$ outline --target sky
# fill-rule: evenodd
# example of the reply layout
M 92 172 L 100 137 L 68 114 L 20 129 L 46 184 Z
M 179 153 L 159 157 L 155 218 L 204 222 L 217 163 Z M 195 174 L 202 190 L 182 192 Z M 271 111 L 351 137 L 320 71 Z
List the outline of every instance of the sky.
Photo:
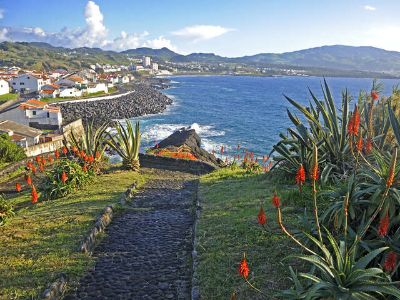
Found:
M 219 55 L 232 57 L 264 53 L 280 53 L 327 45 L 373 46 L 389 50 L 400 51 L 400 19 L 398 15 L 400 8 L 400 0 L 216 0 L 68 0 L 0 0 L 0 41 L 38 41 L 71 48 L 86 46 L 118 51 L 140 47 L 162 48 L 167 47 L 179 53 L 186 54 L 196 52 L 215 53 Z

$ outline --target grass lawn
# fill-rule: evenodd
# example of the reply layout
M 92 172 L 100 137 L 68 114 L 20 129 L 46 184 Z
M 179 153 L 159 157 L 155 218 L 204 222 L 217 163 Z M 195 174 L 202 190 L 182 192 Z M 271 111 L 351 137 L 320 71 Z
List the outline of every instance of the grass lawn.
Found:
M 9 94 L 0 95 L 0 104 L 7 101 L 12 100 L 16 100 L 18 98 L 18 94 L 8 93 Z
M 200 217 L 197 235 L 198 242 L 197 247 L 199 259 L 198 275 L 202 299 L 228 299 L 235 290 L 239 299 L 272 299 L 277 290 L 287 288 L 289 283 L 288 276 L 288 264 L 282 264 L 283 258 L 297 250 L 287 237 L 282 234 L 277 224 L 276 217 L 276 210 L 271 203 L 271 198 L 275 187 L 281 197 L 284 210 L 284 223 L 289 228 L 298 222 L 297 215 L 302 214 L 305 201 L 302 201 L 299 193 L 294 185 L 275 184 L 269 175 L 261 175 L 247 174 L 241 169 L 232 170 L 228 167 L 202 177 L 199 192 L 202 209 Z M 249 287 L 239 275 L 237 269 L 242 257 L 245 251 L 250 270 L 249 281 L 264 293 L 264 296 Z M 267 217 L 268 233 L 257 223 L 257 216 L 262 199 Z M 297 211 L 292 207 L 298 207 Z
M 0 299 L 36 299 L 49 283 L 53 281 L 60 272 L 64 272 L 73 281 L 77 281 L 93 263 L 92 258 L 79 252 L 80 243 L 92 227 L 96 218 L 106 205 L 119 202 L 120 195 L 131 184 L 136 181 L 139 186 L 143 184 L 146 176 L 137 174 L 127 171 L 121 171 L 117 170 L 112 173 L 96 177 L 93 183 L 78 191 L 64 198 L 40 203 L 33 206 L 30 202 L 30 192 L 25 192 L 8 200 L 14 204 L 16 215 L 0 228 Z

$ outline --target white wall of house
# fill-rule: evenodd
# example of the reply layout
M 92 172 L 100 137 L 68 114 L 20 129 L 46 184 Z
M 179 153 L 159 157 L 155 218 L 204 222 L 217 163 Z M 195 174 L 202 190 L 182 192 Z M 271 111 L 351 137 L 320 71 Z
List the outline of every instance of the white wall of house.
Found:
M 59 97 L 78 97 L 82 96 L 82 91 L 76 88 L 67 88 L 62 90 L 61 89 Z
M 31 74 L 23 74 L 16 77 L 14 77 L 10 80 L 10 84 L 11 88 L 17 90 L 21 92 L 25 91 L 30 92 L 36 92 L 40 90 L 43 85 L 50 83 L 49 80 L 42 79 L 36 77 Z
M 103 92 L 108 93 L 108 88 L 106 84 L 104 83 L 99 83 L 95 85 L 87 88 L 87 93 L 90 94 L 99 92 Z
M 14 108 L 6 111 L 0 114 L 0 120 L 8 120 L 23 124 L 23 125 L 30 126 L 30 123 L 34 123 L 33 122 L 45 125 L 49 125 L 56 126 L 60 127 L 62 123 L 62 116 L 61 112 L 50 112 L 45 109 L 29 109 L 23 110 L 18 108 Z
M 0 95 L 8 94 L 10 91 L 10 87 L 8 82 L 4 80 L 0 79 Z

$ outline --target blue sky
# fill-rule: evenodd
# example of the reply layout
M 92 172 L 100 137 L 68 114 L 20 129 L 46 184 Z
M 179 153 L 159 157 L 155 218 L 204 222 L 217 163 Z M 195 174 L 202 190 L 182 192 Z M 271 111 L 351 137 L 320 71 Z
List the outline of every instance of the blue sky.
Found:
M 326 0 L 205 0 L 198 1 L 180 0 L 96 0 L 92 1 L 82 0 L 57 1 L 51 0 L 0 0 L 0 40 L 37 41 L 48 42 L 57 46 L 76 47 L 85 46 L 105 48 L 117 51 L 144 46 L 156 48 L 166 46 L 180 53 L 203 52 L 211 52 L 226 56 L 239 56 L 265 52 L 284 52 L 325 45 L 341 44 L 350 45 L 368 45 L 386 49 L 400 51 L 400 39 L 396 38 L 400 35 L 399 0 L 372 0 L 368 1 Z

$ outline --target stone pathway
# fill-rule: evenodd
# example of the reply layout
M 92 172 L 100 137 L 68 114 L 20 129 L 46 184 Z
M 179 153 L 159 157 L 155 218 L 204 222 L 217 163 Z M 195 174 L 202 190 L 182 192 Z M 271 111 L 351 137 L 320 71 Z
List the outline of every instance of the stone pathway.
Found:
M 157 179 L 149 181 L 144 189 L 136 195 L 128 209 L 116 217 L 106 230 L 107 235 L 96 248 L 93 255 L 96 259 L 95 266 L 80 281 L 78 288 L 63 299 L 191 299 L 191 289 L 192 267 L 191 258 L 194 217 L 194 207 L 196 200 L 197 186 L 198 182 L 195 176 L 183 173 L 160 170 L 149 170 L 157 175 Z

